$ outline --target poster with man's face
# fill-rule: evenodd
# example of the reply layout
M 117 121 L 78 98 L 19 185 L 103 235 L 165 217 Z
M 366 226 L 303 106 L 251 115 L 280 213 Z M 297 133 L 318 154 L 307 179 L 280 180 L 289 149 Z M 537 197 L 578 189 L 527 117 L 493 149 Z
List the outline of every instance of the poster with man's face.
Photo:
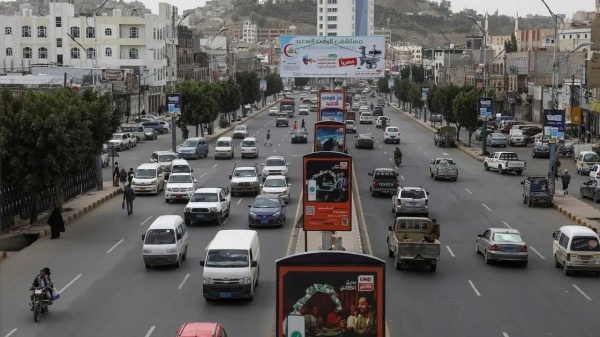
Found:
M 320 125 L 316 124 L 315 127 L 315 152 L 323 151 L 344 152 L 345 146 L 345 131 L 344 127 L 334 126 Z

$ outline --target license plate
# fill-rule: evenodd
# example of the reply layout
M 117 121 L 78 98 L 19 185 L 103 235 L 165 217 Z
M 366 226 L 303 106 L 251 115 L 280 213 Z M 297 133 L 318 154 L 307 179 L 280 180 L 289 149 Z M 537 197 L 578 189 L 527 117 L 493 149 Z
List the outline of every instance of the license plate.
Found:
M 204 218 L 204 215 L 202 214 L 196 214 L 196 218 L 199 219 Z
M 140 191 L 145 191 L 149 189 L 146 188 L 140 188 Z
M 269 221 L 267 220 L 261 220 L 261 222 L 260 220 L 261 224 L 268 224 Z
M 220 294 L 220 298 L 231 298 L 231 293 L 229 292 L 221 292 Z
M 183 196 L 179 195 L 177 195 L 176 198 L 183 198 Z
M 506 252 L 515 252 L 518 250 L 515 248 L 504 248 L 503 251 Z

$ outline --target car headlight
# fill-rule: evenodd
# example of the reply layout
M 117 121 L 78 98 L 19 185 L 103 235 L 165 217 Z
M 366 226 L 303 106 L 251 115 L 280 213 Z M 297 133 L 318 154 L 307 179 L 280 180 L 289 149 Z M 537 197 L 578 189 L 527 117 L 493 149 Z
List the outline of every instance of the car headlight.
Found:
M 216 212 L 219 210 L 215 207 L 211 207 L 209 210 L 211 211 L 209 212 Z
M 263 189 L 261 192 L 261 194 L 268 194 L 268 192 L 267 192 Z
M 288 172 L 288 168 L 283 168 L 282 171 L 283 174 L 287 174 Z
M 172 192 L 172 189 L 170 188 L 165 189 L 168 191 L 166 192 Z
M 232 181 L 231 184 L 233 186 L 237 186 L 238 184 L 238 182 L 236 182 Z
M 239 280 L 239 284 L 250 284 L 250 278 L 248 277 L 243 277 L 245 278 L 240 278 Z
M 263 169 L 262 173 L 264 174 L 262 175 L 268 175 L 269 172 L 268 169 L 264 168 L 266 169 Z
M 257 182 L 252 181 L 254 182 L 250 182 L 250 186 L 251 184 L 252 186 L 257 184 L 255 183 Z
M 158 183 L 159 182 L 155 179 L 154 179 L 149 183 L 152 185 L 157 185 Z
M 203 277 L 203 283 L 206 284 L 213 284 L 214 282 L 212 278 L 207 277 Z
M 249 215 L 252 217 L 256 217 L 256 214 L 254 212 L 250 212 Z
M 148 249 L 144 249 L 143 252 L 143 254 L 151 254 L 152 252 L 152 250 Z
M 192 186 L 191 188 L 187 188 L 186 191 L 190 192 L 194 191 L 194 189 Z
M 191 212 L 191 208 L 189 207 L 185 207 L 184 210 L 185 213 L 187 213 Z
M 275 217 L 277 217 L 281 216 L 281 212 L 277 212 L 272 215 Z
M 174 249 L 170 249 L 166 250 L 166 253 L 169 254 L 175 254 L 176 252 L 176 250 Z

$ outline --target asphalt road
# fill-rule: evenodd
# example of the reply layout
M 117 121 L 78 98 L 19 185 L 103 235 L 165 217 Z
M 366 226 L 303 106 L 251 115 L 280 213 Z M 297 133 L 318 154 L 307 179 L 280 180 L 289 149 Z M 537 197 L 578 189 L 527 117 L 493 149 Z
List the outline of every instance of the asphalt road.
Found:
M 222 226 L 196 224 L 189 227 L 189 256 L 180 269 L 168 268 L 145 269 L 142 259 L 142 234 L 157 216 L 171 214 L 183 215 L 184 203 L 166 205 L 162 193 L 158 196 L 140 196 L 134 201 L 134 213 L 129 217 L 121 207 L 121 198 L 115 198 L 67 227 L 67 232 L 58 240 L 42 239 L 31 246 L 3 261 L 0 279 L 0 336 L 24 337 L 43 336 L 122 336 L 135 337 L 172 336 L 182 323 L 190 321 L 216 321 L 222 323 L 230 336 L 266 337 L 274 334 L 275 314 L 275 260 L 285 256 L 297 208 L 300 191 L 296 186 L 301 180 L 301 155 L 311 151 L 312 143 L 291 145 L 288 128 L 274 128 L 274 118 L 265 113 L 247 122 L 251 135 L 257 134 L 262 144 L 267 128 L 271 130 L 273 147 L 261 147 L 259 160 L 239 159 L 239 152 L 234 160 L 214 160 L 212 156 L 204 159 L 190 161 L 195 176 L 204 187 L 226 186 L 234 164 L 262 164 L 268 155 L 285 155 L 290 163 L 290 178 L 292 186 L 292 200 L 287 209 L 287 222 L 282 229 L 259 229 L 259 238 L 262 243 L 261 280 L 253 302 L 207 303 L 202 296 L 202 270 L 199 264 L 206 246 L 219 229 L 247 229 L 248 206 L 254 198 L 250 196 L 233 198 L 231 215 Z M 62 289 L 62 297 L 51 306 L 49 314 L 43 314 L 40 323 L 35 323 L 28 305 L 29 295 L 28 288 L 40 269 L 47 266 L 52 269 L 52 278 L 58 290 Z M 169 149 L 171 139 L 163 135 L 159 140 L 142 144 L 131 150 L 120 153 L 119 162 L 127 168 L 146 162 L 153 151 Z M 316 119 L 314 113 L 307 120 Z
M 376 167 L 392 167 L 393 150 L 396 145 L 383 145 L 383 130 L 367 125 L 358 126 L 358 132 L 371 131 L 378 141 L 375 150 L 357 150 L 350 146 L 361 194 L 361 200 L 374 255 L 390 262 L 387 266 L 387 305 L 386 312 L 391 336 L 474 336 L 597 336 L 600 326 L 597 316 L 599 311 L 600 289 L 597 277 L 589 276 L 566 277 L 553 265 L 551 233 L 561 226 L 573 223 L 551 208 L 528 208 L 522 203 L 520 177 L 484 171 L 482 164 L 465 155 L 457 149 L 447 149 L 434 146 L 432 133 L 412 122 L 410 118 L 388 106 L 384 113 L 393 119 L 391 124 L 401 127 L 403 163 L 399 169 L 402 186 L 422 186 L 429 192 L 430 218 L 437 218 L 441 225 L 442 255 L 436 273 L 415 270 L 399 271 L 394 269 L 391 258 L 387 257 L 386 236 L 394 218 L 391 208 L 391 198 L 371 198 L 368 188 L 369 181 L 367 173 Z M 475 255 L 475 237 L 489 227 L 510 227 L 520 230 L 530 248 L 528 268 L 523 268 L 506 265 L 486 265 L 481 255 Z M 429 164 L 435 157 L 451 157 L 458 163 L 460 176 L 457 182 L 434 181 L 429 175 Z

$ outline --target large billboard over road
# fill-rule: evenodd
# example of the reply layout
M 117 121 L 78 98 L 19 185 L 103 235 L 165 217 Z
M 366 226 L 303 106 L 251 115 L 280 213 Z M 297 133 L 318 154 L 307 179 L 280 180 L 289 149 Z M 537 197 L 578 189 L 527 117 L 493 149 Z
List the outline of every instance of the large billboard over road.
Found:
M 385 261 L 363 254 L 335 251 L 322 251 L 291 255 L 276 261 L 277 277 L 277 321 L 276 325 L 277 337 L 305 336 L 309 337 L 324 336 L 346 337 L 351 336 L 385 337 Z M 305 325 L 295 324 L 292 329 L 287 318 L 290 314 L 295 319 L 303 316 Z
M 385 36 L 291 36 L 285 35 L 280 38 L 281 51 L 280 74 L 283 77 L 341 78 L 364 78 L 385 77 Z
M 308 231 L 352 231 L 352 156 L 343 153 L 333 152 L 314 152 L 303 156 L 303 178 L 304 182 L 303 205 L 303 230 Z

